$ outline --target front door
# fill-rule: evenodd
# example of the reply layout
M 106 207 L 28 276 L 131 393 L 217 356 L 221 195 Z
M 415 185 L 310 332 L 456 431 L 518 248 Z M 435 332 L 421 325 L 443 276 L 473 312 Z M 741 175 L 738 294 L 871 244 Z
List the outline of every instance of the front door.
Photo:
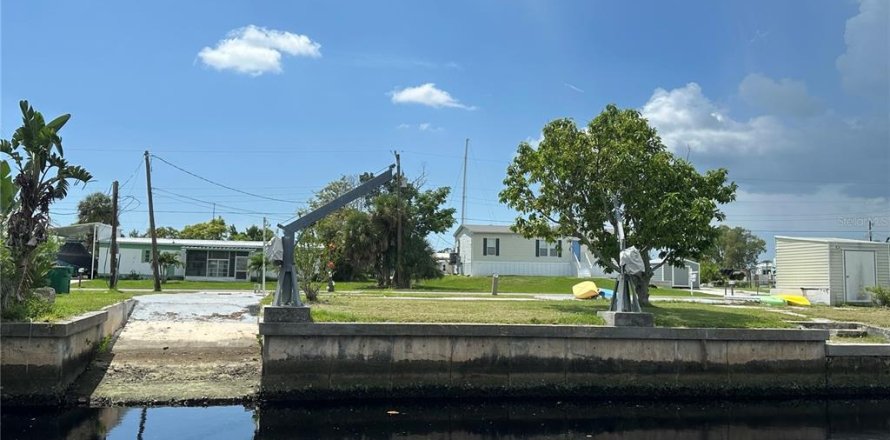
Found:
M 865 287 L 876 286 L 875 255 L 874 251 L 844 251 L 845 298 L 847 302 L 865 302 L 869 301 L 869 295 L 865 291 Z
M 248 256 L 235 256 L 235 279 L 242 280 L 246 280 L 248 272 Z

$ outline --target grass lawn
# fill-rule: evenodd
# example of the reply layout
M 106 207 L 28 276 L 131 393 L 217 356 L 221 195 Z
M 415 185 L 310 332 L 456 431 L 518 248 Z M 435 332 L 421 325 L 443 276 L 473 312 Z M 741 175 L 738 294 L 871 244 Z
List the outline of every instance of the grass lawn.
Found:
M 162 290 L 247 290 L 252 291 L 257 283 L 246 281 L 202 281 L 170 280 L 162 284 Z M 118 289 L 153 289 L 153 280 L 149 279 L 142 279 L 138 280 L 118 280 Z M 83 280 L 81 288 L 108 288 L 108 283 L 106 279 L 97 279 L 93 280 Z M 274 281 L 266 281 L 267 290 L 274 290 L 276 285 Z M 71 284 L 72 291 L 78 289 L 77 282 Z
M 573 285 L 586 280 L 574 277 L 540 276 L 499 276 L 498 293 L 567 294 L 571 294 Z M 412 290 L 435 292 L 491 292 L 491 277 L 470 277 L 449 275 L 439 279 L 424 280 L 414 284 Z M 357 290 L 380 291 L 372 281 L 368 282 L 337 282 L 336 289 L 343 291 L 352 291 Z M 711 295 L 696 292 L 693 296 L 688 290 L 683 290 L 664 288 L 650 289 L 650 296 L 692 296 L 707 297 Z M 592 280 L 601 288 L 614 289 L 614 280 L 596 278 Z
M 55 301 L 48 310 L 43 311 L 34 318 L 34 322 L 60 321 L 91 311 L 97 311 L 104 307 L 133 297 L 134 293 L 129 293 L 113 291 L 91 291 L 73 292 L 69 294 L 58 294 Z
M 839 321 L 859 322 L 885 328 L 890 328 L 890 308 L 872 307 L 841 307 L 819 306 L 813 306 L 794 311 L 807 315 L 812 318 L 822 318 Z
M 608 310 L 608 301 L 602 300 L 578 301 L 574 300 L 558 301 L 545 300 L 523 301 L 461 300 L 444 300 L 431 297 L 402 296 L 355 294 L 323 294 L 320 302 L 310 304 L 314 322 L 412 322 L 459 323 L 548 324 L 603 325 L 603 320 L 596 315 L 596 311 Z M 787 328 L 793 326 L 785 321 L 789 317 L 757 307 L 746 308 L 684 303 L 662 303 L 645 309 L 655 315 L 656 325 L 697 328 Z M 272 301 L 269 295 L 263 303 Z

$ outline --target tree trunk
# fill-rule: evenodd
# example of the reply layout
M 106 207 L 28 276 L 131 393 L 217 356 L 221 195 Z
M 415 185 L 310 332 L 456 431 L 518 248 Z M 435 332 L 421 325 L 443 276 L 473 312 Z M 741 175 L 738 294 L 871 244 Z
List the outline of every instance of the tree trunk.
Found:
M 649 295 L 649 284 L 652 277 L 655 273 L 645 273 L 641 276 L 637 277 L 636 292 L 639 299 L 640 304 L 644 306 L 650 306 Z

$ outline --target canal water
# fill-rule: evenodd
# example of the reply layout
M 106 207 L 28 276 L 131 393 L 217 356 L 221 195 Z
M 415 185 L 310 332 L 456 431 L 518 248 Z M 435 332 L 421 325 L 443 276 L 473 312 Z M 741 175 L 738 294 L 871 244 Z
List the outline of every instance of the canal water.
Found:
M 315 404 L 250 408 L 240 406 L 190 407 L 29 409 L 5 407 L 1 413 L 2 439 L 271 439 L 320 438 L 343 439 L 582 439 L 677 440 L 729 439 L 733 440 L 794 439 L 890 439 L 890 400 L 812 401 L 680 404 L 663 402 L 641 404 L 600 402 L 593 403 L 548 401 L 530 402 L 462 403 L 458 402 L 418 403 L 411 402 L 340 405 Z

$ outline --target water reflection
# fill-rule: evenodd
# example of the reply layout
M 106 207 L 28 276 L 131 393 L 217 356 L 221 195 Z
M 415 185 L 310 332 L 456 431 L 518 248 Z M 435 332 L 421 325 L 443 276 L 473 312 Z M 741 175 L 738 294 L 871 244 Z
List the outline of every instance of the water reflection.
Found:
M 304 438 L 367 439 L 425 439 L 430 438 L 471 439 L 537 439 L 564 438 L 673 440 L 700 439 L 890 439 L 890 400 L 877 401 L 781 402 L 685 404 L 665 403 L 633 404 L 627 403 L 523 402 L 423 404 L 411 402 L 384 404 L 269 406 L 254 409 L 237 406 L 197 408 L 168 407 L 148 408 L 76 408 L 64 410 L 43 410 L 3 408 L 0 437 L 4 439 L 86 439 L 97 438 L 120 439 L 281 439 Z

